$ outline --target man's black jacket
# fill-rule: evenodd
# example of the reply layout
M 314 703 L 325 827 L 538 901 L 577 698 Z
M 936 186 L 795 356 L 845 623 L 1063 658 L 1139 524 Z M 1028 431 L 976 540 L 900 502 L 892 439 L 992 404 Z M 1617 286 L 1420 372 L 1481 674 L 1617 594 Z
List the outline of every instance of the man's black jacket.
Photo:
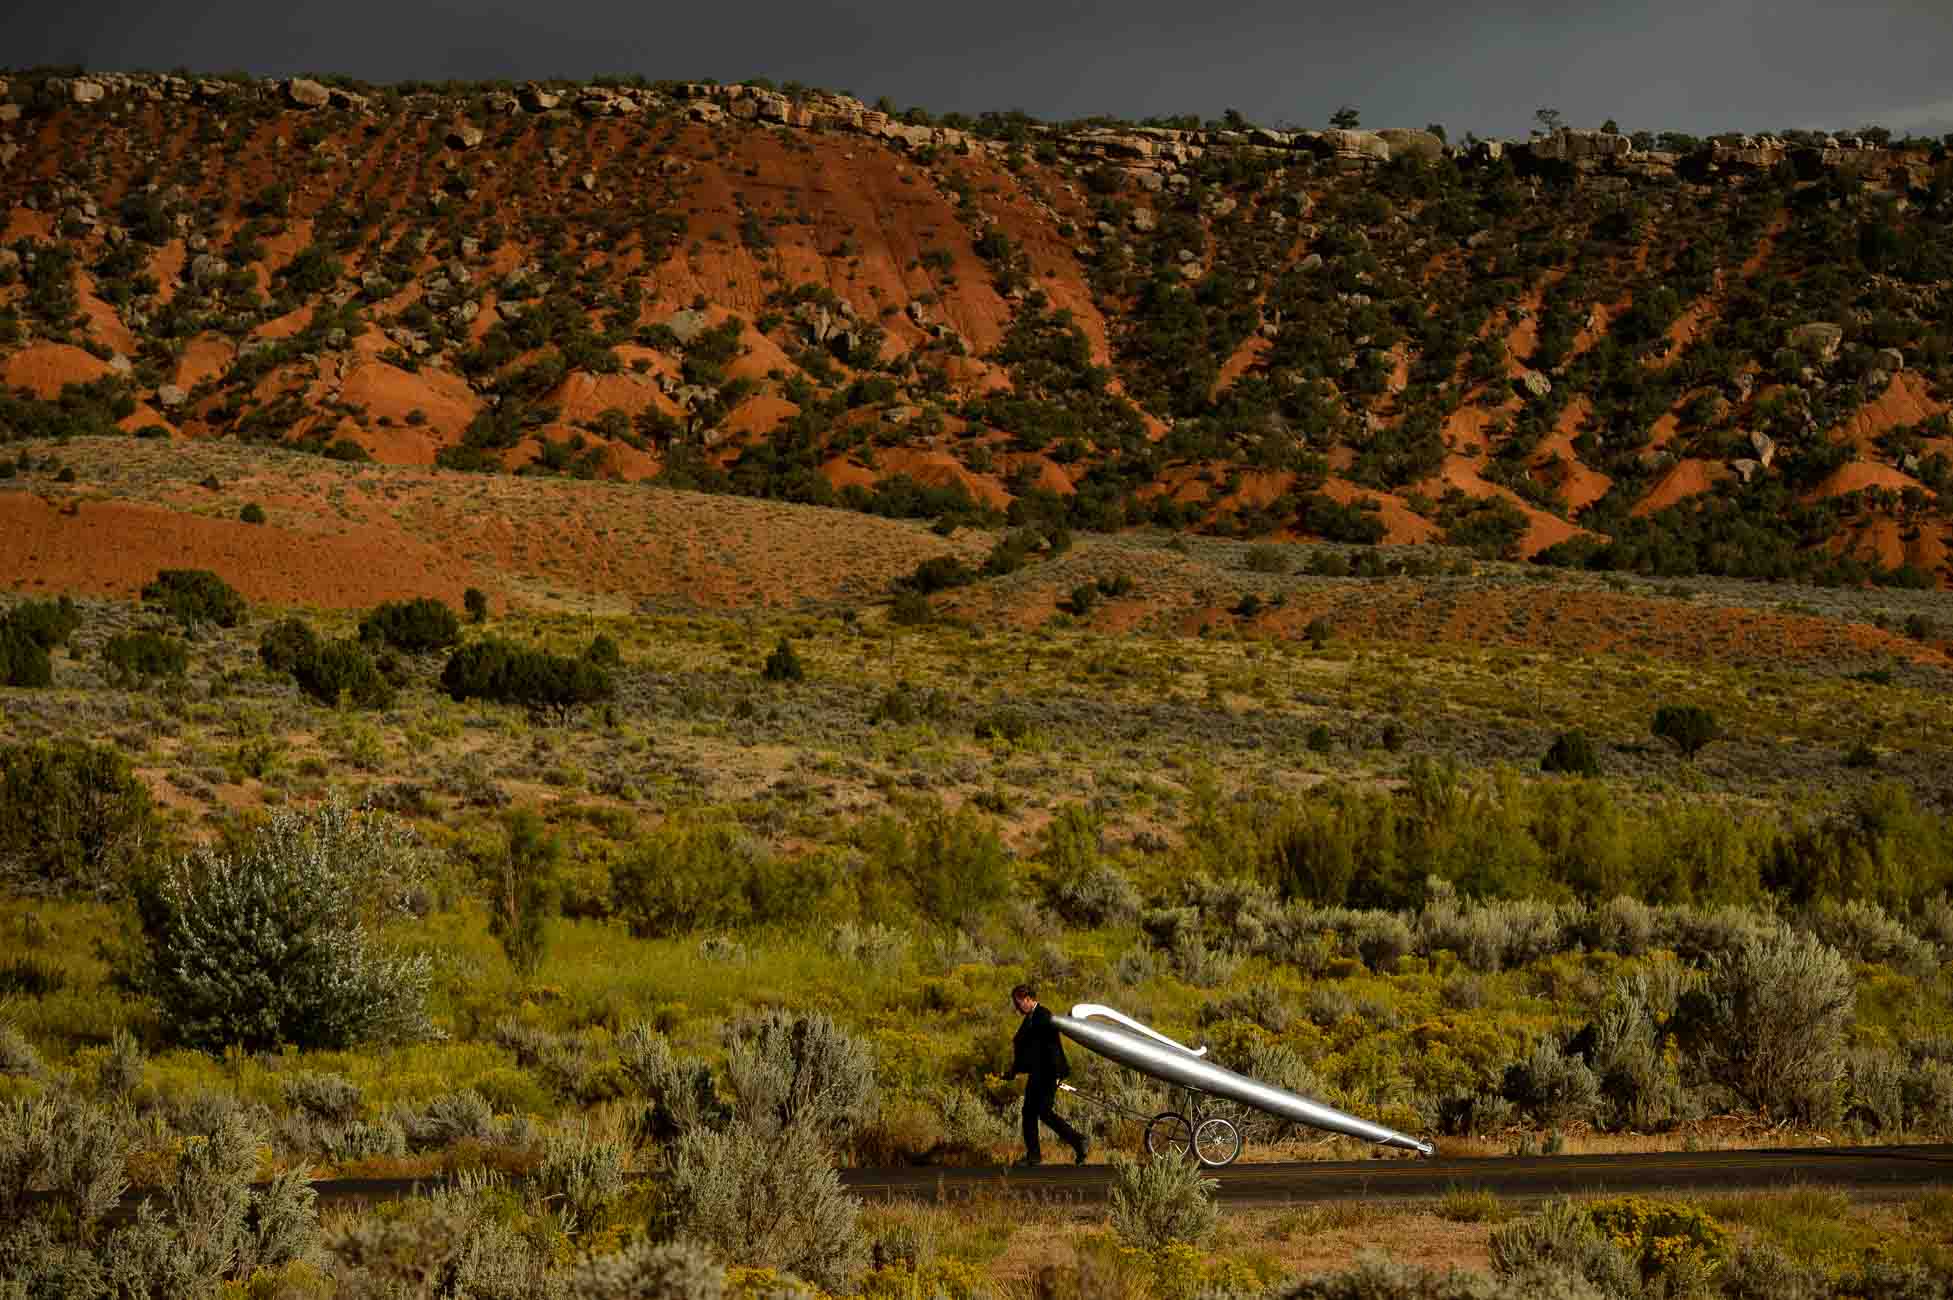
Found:
M 1051 1012 L 1040 1004 L 1024 1017 L 1014 1037 L 1011 1077 L 1021 1074 L 1051 1079 L 1068 1077 L 1069 1068 Z

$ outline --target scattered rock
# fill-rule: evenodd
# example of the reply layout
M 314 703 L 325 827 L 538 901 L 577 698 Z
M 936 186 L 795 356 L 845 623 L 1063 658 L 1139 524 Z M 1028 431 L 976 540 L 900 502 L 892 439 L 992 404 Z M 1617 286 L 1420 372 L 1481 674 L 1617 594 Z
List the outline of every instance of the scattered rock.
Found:
M 99 102 L 105 96 L 105 87 L 99 82 L 87 79 L 76 79 L 69 83 L 69 96 L 72 103 L 79 104 L 89 104 Z
M 1844 338 L 1844 329 L 1838 324 L 1826 322 L 1812 322 L 1793 328 L 1788 335 L 1788 346 L 1814 355 L 1822 362 L 1828 363 L 1837 357 Z
M 1550 395 L 1553 389 L 1550 377 L 1537 371 L 1528 370 L 1520 377 L 1519 382 L 1529 395 L 1536 399 L 1543 399 Z
M 448 131 L 447 142 L 450 147 L 460 150 L 470 150 L 479 146 L 485 138 L 484 133 L 480 128 L 468 123 L 462 123 Z
M 188 395 L 184 389 L 174 384 L 160 386 L 156 393 L 157 404 L 166 410 L 178 408 L 187 401 Z
M 1895 373 L 1904 371 L 1906 367 L 1904 353 L 1899 348 L 1886 348 L 1879 350 L 1878 355 L 1883 369 Z
M 1761 468 L 1756 460 L 1744 458 L 1731 461 L 1731 468 L 1744 484 L 1749 484 Z
M 331 101 L 332 96 L 330 90 L 319 82 L 303 78 L 293 78 L 286 83 L 286 93 L 289 100 L 293 105 L 307 109 L 314 109 L 327 106 Z
M 1153 209 L 1146 207 L 1136 207 L 1131 214 L 1130 221 L 1131 228 L 1136 232 L 1149 233 L 1157 229 L 1158 222 L 1156 213 Z M 1108 225 L 1107 232 L 1111 231 Z
M 228 273 L 229 268 L 227 262 L 222 258 L 210 253 L 203 253 L 195 257 L 190 264 L 190 274 L 192 282 L 198 285 L 206 285 L 219 279 Z

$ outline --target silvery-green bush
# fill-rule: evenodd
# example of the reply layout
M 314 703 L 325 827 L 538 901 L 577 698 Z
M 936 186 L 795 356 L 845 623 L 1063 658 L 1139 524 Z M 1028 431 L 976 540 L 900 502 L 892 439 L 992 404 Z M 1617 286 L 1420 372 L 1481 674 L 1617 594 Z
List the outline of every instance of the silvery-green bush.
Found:
M 669 1225 L 675 1238 L 706 1246 L 726 1260 L 793 1273 L 832 1292 L 845 1292 L 866 1264 L 866 1242 L 858 1227 L 859 1201 L 842 1188 L 828 1149 L 811 1127 L 796 1124 L 771 1135 L 743 1123 L 722 1130 L 696 1129 L 680 1137 L 670 1163 L 667 1186 Z
M 1148 1251 L 1176 1243 L 1199 1244 L 1211 1236 L 1219 1220 L 1214 1198 L 1217 1181 L 1204 1175 L 1201 1165 L 1183 1158 L 1161 1155 L 1138 1160 L 1115 1154 L 1112 1161 L 1113 1179 L 1110 1201 L 1110 1221 L 1115 1232 L 1126 1243 Z
M 742 1123 L 765 1135 L 796 1127 L 810 1128 L 823 1141 L 838 1142 L 874 1116 L 876 1103 L 875 1063 L 872 1051 L 820 1012 L 796 1014 L 774 1010 L 736 1026 L 727 1049 L 726 1073 L 737 1101 L 736 1114 Z
M 213 1052 L 234 1045 L 253 1050 L 342 1048 L 356 1043 L 429 1037 L 434 1033 L 424 1008 L 432 971 L 427 957 L 390 954 L 374 939 L 373 926 L 408 909 L 417 891 L 421 857 L 409 833 L 385 813 L 356 811 L 337 798 L 313 810 L 278 810 L 234 853 L 204 848 L 174 862 L 135 890 L 142 942 L 124 970 L 128 983 L 155 1002 L 164 1031 L 177 1043 Z
M 1677 1017 L 1686 1021 L 1696 1069 L 1754 1108 L 1809 1122 L 1828 1122 L 1836 1110 L 1845 1067 L 1844 1048 L 1855 1003 L 1853 977 L 1843 956 L 1814 936 L 1782 928 L 1745 937 L 1731 950 L 1713 956 L 1701 987 L 1684 998 Z

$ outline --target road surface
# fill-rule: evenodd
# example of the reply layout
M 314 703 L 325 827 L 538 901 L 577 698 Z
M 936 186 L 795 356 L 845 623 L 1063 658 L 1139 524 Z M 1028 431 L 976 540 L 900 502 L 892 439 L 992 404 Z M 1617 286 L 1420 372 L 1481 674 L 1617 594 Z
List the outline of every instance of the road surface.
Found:
M 1535 1200 L 1563 1194 L 1681 1193 L 1782 1188 L 1806 1185 L 1853 1189 L 1874 1194 L 1901 1194 L 1935 1186 L 1953 1188 L 1953 1145 L 1880 1147 L 1833 1147 L 1702 1152 L 1500 1158 L 1393 1158 L 1355 1161 L 1239 1164 L 1214 1172 L 1219 1200 L 1240 1206 L 1370 1199 L 1436 1199 L 1454 1188 L 1482 1189 L 1512 1200 Z M 1051 1164 L 1035 1169 L 969 1168 L 848 1169 L 841 1172 L 842 1184 L 866 1200 L 958 1201 L 981 1195 L 1023 1195 L 1050 1202 L 1087 1204 L 1107 1198 L 1112 1173 L 1106 1165 Z M 342 1179 L 314 1182 L 322 1206 L 397 1199 L 440 1180 Z

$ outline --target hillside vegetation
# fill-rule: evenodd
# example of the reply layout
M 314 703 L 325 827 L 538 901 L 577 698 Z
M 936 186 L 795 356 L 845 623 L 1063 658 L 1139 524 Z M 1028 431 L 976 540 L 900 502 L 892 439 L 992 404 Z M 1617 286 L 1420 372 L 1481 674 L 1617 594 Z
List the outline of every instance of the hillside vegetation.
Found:
M 1007 114 L 945 124 L 811 91 L 712 86 L 365 87 L 28 74 L 12 79 L 0 187 L 7 214 L 2 378 L 18 391 L 0 427 L 35 435 L 84 430 L 282 442 L 332 456 L 471 469 L 633 478 L 902 516 L 1034 522 L 1108 531 L 1149 523 L 1238 536 L 1452 544 L 1580 568 L 1925 585 L 1944 583 L 1949 169 L 1940 144 L 1828 139 L 1700 141 L 1561 129 L 1527 144 L 1448 148 L 1431 132 L 1274 132 L 1240 123 L 1046 126 Z

